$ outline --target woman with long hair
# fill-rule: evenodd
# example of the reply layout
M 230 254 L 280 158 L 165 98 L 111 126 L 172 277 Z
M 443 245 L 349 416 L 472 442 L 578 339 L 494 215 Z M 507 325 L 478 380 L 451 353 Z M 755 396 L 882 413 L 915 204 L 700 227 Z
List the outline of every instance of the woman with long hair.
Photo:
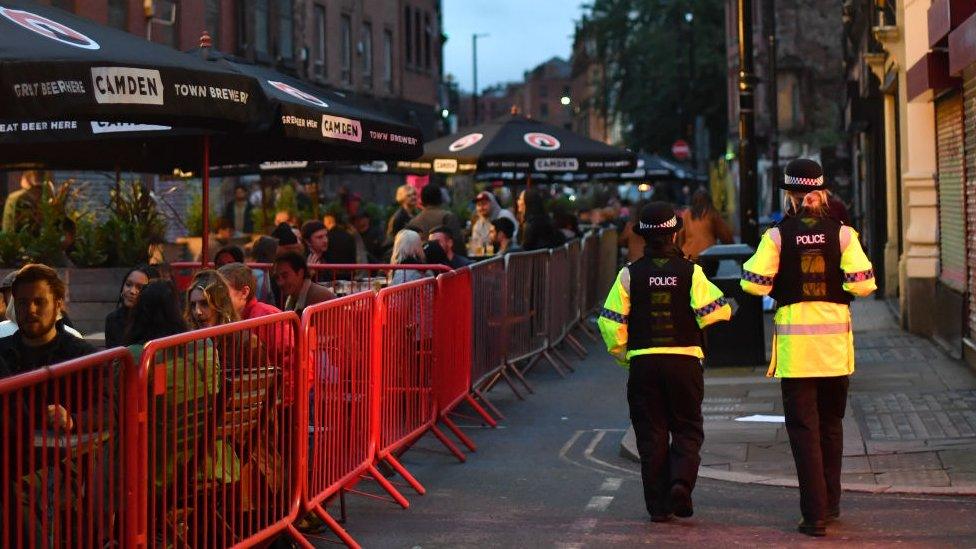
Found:
M 427 259 L 419 233 L 410 229 L 405 229 L 398 232 L 394 240 L 391 258 L 391 264 L 427 264 Z M 398 269 L 393 271 L 390 280 L 391 286 L 419 279 L 427 276 L 426 272 L 412 269 Z
M 707 190 L 700 188 L 692 194 L 690 207 L 682 213 L 683 228 L 678 234 L 678 244 L 685 256 L 701 265 L 707 276 L 714 276 L 718 268 L 718 263 L 713 261 L 699 261 L 699 254 L 716 243 L 729 244 L 733 242 L 732 230 L 715 208 L 711 197 Z
M 160 278 L 160 273 L 155 266 L 141 264 L 129 270 L 124 278 L 120 289 L 116 307 L 105 319 L 105 348 L 113 348 L 123 344 L 127 326 L 133 318 L 132 312 L 139 299 L 141 292 L 145 286 L 154 280 Z
M 150 340 L 157 339 L 185 332 L 187 328 L 180 311 L 178 294 L 172 282 L 165 280 L 155 280 L 150 282 L 142 288 L 138 299 L 134 304 L 131 314 L 132 319 L 125 332 L 123 341 L 126 346 L 138 346 L 141 354 L 141 346 Z
M 526 250 L 548 249 L 562 244 L 566 241 L 561 232 L 557 230 L 546 211 L 544 197 L 535 189 L 528 189 L 521 192 L 517 201 L 518 216 L 521 226 L 522 247 Z
M 210 269 L 206 269 L 195 274 L 187 292 L 186 309 L 184 315 L 187 324 L 197 329 L 233 322 L 239 320 L 238 314 L 233 306 L 228 285 L 218 271 Z
M 822 167 L 811 159 L 796 159 L 786 166 L 780 187 L 787 191 L 788 199 L 796 214 L 788 217 L 763 235 L 755 254 L 743 266 L 742 289 L 749 293 L 762 296 L 771 295 L 776 301 L 772 358 L 766 376 L 780 378 L 786 427 L 797 471 L 802 519 L 798 531 L 811 536 L 825 536 L 826 523 L 840 516 L 841 472 L 843 445 L 843 426 L 850 375 L 854 372 L 854 337 L 849 304 L 855 296 L 864 297 L 876 290 L 873 267 L 861 248 L 856 232 L 828 215 L 828 200 Z

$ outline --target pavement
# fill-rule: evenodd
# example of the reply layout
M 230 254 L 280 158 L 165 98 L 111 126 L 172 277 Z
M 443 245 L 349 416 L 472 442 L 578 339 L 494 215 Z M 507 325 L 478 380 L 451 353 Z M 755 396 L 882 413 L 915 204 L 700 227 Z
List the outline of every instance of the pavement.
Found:
M 462 465 L 429 434 L 401 456 L 401 462 L 428 490 L 422 497 L 406 486 L 400 488 L 411 503 L 408 509 L 352 493 L 346 495 L 348 515 L 345 527 L 363 547 L 428 548 L 481 547 L 538 547 L 562 549 L 660 546 L 751 547 L 799 547 L 839 543 L 860 547 L 972 547 L 976 536 L 976 498 L 953 495 L 846 492 L 841 500 L 842 519 L 828 527 L 828 539 L 810 539 L 795 532 L 800 510 L 796 488 L 701 478 L 694 491 L 695 517 L 664 524 L 651 523 L 644 508 L 638 464 L 620 455 L 620 440 L 629 425 L 625 392 L 627 371 L 615 365 L 600 343 L 587 342 L 588 358 L 572 362 L 577 371 L 563 379 L 541 363 L 528 376 L 536 391 L 521 401 L 502 383 L 488 397 L 506 416 L 496 429 L 486 428 L 467 411 L 456 420 L 479 447 Z M 764 411 L 779 399 L 775 382 L 765 381 L 758 370 L 720 372 L 722 385 L 710 380 L 707 390 L 709 398 L 749 398 L 749 391 L 766 390 L 751 397 L 748 405 Z M 709 426 L 709 470 L 731 472 L 733 459 L 720 455 L 718 444 L 741 444 L 748 458 L 751 430 L 722 432 Z M 931 360 L 924 363 L 936 372 L 890 379 L 892 390 L 906 391 L 914 381 L 934 375 L 950 377 Z M 334 547 L 335 537 L 326 532 L 311 539 L 321 549 Z M 777 444 L 775 425 L 770 431 L 757 431 L 768 441 L 756 440 L 756 446 Z M 710 408 L 709 415 L 753 414 L 753 410 L 726 412 Z M 738 402 L 710 400 L 708 406 L 734 408 Z M 355 488 L 377 494 L 375 483 L 364 481 Z M 906 364 L 892 365 L 891 373 L 915 372 Z M 337 501 L 328 506 L 334 517 L 339 515 Z M 859 374 L 867 377 L 867 363 Z
M 883 300 L 856 300 L 852 306 L 855 330 L 856 362 L 844 425 L 843 489 L 850 491 L 932 494 L 976 495 L 976 375 L 962 362 L 948 357 L 932 342 L 901 330 Z M 704 400 L 705 440 L 702 451 L 701 477 L 750 484 L 796 486 L 795 468 L 783 422 L 741 421 L 753 415 L 783 416 L 778 380 L 764 378 L 766 365 L 754 367 L 706 369 L 706 395 Z M 632 429 L 621 440 L 621 455 L 637 460 Z

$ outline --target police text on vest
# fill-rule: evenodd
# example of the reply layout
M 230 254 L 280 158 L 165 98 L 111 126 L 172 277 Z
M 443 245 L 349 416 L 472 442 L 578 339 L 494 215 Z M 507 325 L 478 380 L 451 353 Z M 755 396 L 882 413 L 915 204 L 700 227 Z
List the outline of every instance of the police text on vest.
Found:
M 674 276 L 650 276 L 649 279 L 649 286 L 678 286 L 678 277 Z
M 825 234 L 819 233 L 820 234 L 797 235 L 796 238 L 796 244 L 799 245 L 826 244 L 826 239 Z

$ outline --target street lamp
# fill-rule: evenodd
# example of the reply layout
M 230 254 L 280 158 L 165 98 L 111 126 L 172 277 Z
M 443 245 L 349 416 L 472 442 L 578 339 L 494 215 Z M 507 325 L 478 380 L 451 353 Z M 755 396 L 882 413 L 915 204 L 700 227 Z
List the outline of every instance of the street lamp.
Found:
M 684 15 L 685 21 L 690 24 L 693 22 L 694 17 L 693 13 L 687 11 Z
M 473 33 L 472 38 L 473 75 L 473 90 L 472 94 L 473 106 L 473 123 L 477 124 L 479 121 L 478 103 L 477 58 L 477 39 L 480 37 L 487 37 L 490 35 L 486 33 Z
M 571 102 L 571 100 L 569 96 L 562 96 L 560 100 L 560 103 L 565 106 L 569 106 Z

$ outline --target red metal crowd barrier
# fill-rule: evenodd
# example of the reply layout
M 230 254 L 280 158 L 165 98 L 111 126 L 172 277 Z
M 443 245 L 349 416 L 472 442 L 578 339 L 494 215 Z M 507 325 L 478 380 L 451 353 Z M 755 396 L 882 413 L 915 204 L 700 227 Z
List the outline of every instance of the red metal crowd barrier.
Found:
M 144 543 L 135 512 L 138 493 L 138 448 L 132 435 L 137 431 L 137 416 L 127 405 L 137 400 L 138 380 L 131 356 L 125 349 L 117 348 L 0 380 L 0 431 L 3 441 L 0 450 L 0 547 L 74 547 L 97 548 L 111 546 L 134 547 Z M 133 399 L 121 397 L 132 393 Z
M 559 351 L 557 346 L 563 342 L 570 315 L 569 307 L 570 303 L 568 296 L 570 292 L 570 275 L 568 251 L 565 245 L 550 249 L 547 281 L 548 285 L 547 311 L 549 316 L 547 320 L 548 328 L 547 348 L 543 351 L 542 355 L 560 375 L 565 375 L 563 368 L 573 372 L 572 367 Z
M 377 446 L 376 461 L 385 461 L 411 485 L 418 494 L 425 494 L 425 489 L 397 460 L 393 453 L 409 446 L 429 430 L 462 462 L 466 457 L 436 426 L 437 412 L 433 392 L 434 343 L 434 297 L 436 281 L 428 278 L 385 288 L 378 293 L 373 333 L 375 370 L 379 376 L 378 393 L 379 405 L 374 407 L 374 440 Z
M 462 402 L 466 402 L 488 425 L 494 427 L 497 423 L 471 396 L 472 354 L 472 271 L 468 267 L 437 276 L 437 289 L 435 305 L 435 354 L 434 391 L 438 409 L 438 417 L 470 451 L 475 451 L 476 447 L 473 441 L 465 435 L 449 416 Z
M 138 416 L 146 418 L 147 468 L 145 472 L 145 527 L 149 545 L 161 547 L 241 547 L 257 544 L 287 530 L 302 539 L 292 525 L 298 514 L 305 467 L 304 435 L 308 428 L 299 424 L 306 401 L 298 391 L 303 385 L 304 365 L 298 355 L 297 338 L 298 317 L 289 312 L 208 328 L 150 341 L 139 354 L 141 379 L 149 391 L 147 406 Z
M 484 396 L 484 391 L 488 390 L 501 378 L 505 379 L 516 394 L 520 395 L 509 377 L 507 362 L 508 327 L 507 316 L 508 293 L 506 284 L 507 280 L 504 257 L 497 257 L 492 259 L 474 264 L 470 267 L 472 274 L 472 307 L 473 311 L 472 324 L 473 335 L 472 380 L 472 392 L 498 417 L 504 417 Z
M 310 306 L 303 311 L 300 356 L 308 363 L 307 388 L 309 407 L 301 425 L 308 425 L 299 435 L 308 437 L 307 467 L 302 494 L 303 509 L 316 515 L 349 547 L 359 547 L 354 539 L 325 511 L 324 503 L 367 472 L 403 507 L 408 507 L 407 500 L 374 468 L 373 407 L 377 404 L 373 388 L 376 380 L 371 333 L 374 324 L 375 298 L 372 293 L 360 293 Z

